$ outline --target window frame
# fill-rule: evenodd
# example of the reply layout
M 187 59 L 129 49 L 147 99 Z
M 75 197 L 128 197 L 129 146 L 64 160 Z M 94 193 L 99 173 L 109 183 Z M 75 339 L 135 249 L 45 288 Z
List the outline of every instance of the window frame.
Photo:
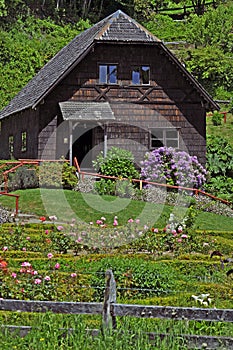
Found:
M 132 85 L 150 85 L 151 68 L 150 65 L 146 64 L 145 65 L 133 66 L 131 72 L 131 79 Z M 143 77 L 144 68 L 148 68 L 148 77 L 147 81 L 149 82 L 144 82 Z M 134 75 L 135 75 L 138 74 L 138 76 L 135 81 Z
M 117 71 L 118 73 L 118 65 L 115 63 L 99 63 L 98 66 L 98 84 L 103 85 L 103 84 L 114 85 L 118 84 Z M 103 71 L 101 74 L 101 67 L 106 68 L 106 72 L 104 73 Z M 115 76 L 115 78 L 114 82 L 111 82 L 111 76 Z M 101 79 L 102 73 L 105 77 L 105 79 Z M 113 71 L 111 72 L 110 70 L 112 67 Z
M 14 152 L 14 137 L 13 135 L 9 135 L 8 140 L 8 148 L 10 157 L 12 157 L 12 156 Z
M 179 149 L 179 142 L 180 144 L 179 137 L 179 129 L 170 127 L 159 127 L 157 128 L 151 128 L 150 131 L 150 149 L 153 149 L 151 150 L 161 147 L 172 147 L 176 149 Z M 176 137 L 168 137 L 168 134 L 166 134 L 170 132 L 176 132 Z M 155 146 L 153 146 L 153 141 L 156 141 L 161 142 L 161 145 Z M 169 144 L 169 141 L 176 141 L 176 145 L 173 145 Z M 156 133 L 158 136 L 159 132 L 161 133 L 162 131 L 162 137 L 156 137 Z
M 27 133 L 26 131 L 22 131 L 21 134 L 21 152 L 26 152 L 27 150 Z

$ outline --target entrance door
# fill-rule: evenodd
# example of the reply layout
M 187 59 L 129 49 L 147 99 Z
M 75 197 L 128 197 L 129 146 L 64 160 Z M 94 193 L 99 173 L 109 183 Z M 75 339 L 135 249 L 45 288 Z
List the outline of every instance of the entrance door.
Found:
M 73 150 L 73 156 L 76 157 L 81 168 L 92 168 L 92 151 L 91 151 L 93 147 L 93 129 L 85 130 L 87 129 L 82 128 L 78 128 L 78 135 L 74 137 Z

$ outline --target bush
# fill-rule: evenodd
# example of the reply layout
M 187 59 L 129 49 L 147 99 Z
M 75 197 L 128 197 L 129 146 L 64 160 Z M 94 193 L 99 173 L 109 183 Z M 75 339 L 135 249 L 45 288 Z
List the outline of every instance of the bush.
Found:
M 15 171 L 15 173 L 10 173 L 9 176 L 8 190 L 13 191 L 18 189 L 37 188 L 38 186 L 38 176 L 37 169 L 36 167 L 32 168 L 33 167 L 28 168 L 28 166 L 22 166 Z
M 214 111 L 212 117 L 212 122 L 214 126 L 218 126 L 222 124 L 222 121 L 223 117 L 221 113 L 217 111 Z
M 44 162 L 40 165 L 39 172 L 39 183 L 41 187 L 52 188 L 59 188 L 62 186 L 66 189 L 70 189 L 74 188 L 78 181 L 76 174 L 76 169 L 68 164 L 64 161 L 64 163 L 60 162 Z
M 131 152 L 126 150 L 115 147 L 112 147 L 108 152 L 106 157 L 104 159 L 103 152 L 98 155 L 96 161 L 93 161 L 94 169 L 101 174 L 108 176 L 114 176 L 120 179 L 117 181 L 108 179 L 102 179 L 96 182 L 96 188 L 99 194 L 107 194 L 125 196 L 123 195 L 130 196 L 134 188 L 134 187 L 130 181 L 132 178 L 139 179 L 139 173 L 136 169 L 134 162 L 134 158 Z M 126 178 L 129 180 L 121 182 L 121 178 Z
M 203 167 L 198 161 L 196 156 L 190 156 L 187 152 L 181 151 L 177 151 L 173 148 L 161 147 L 150 152 L 146 152 L 145 159 L 142 163 L 142 167 L 141 174 L 143 178 L 148 181 L 153 181 L 159 183 L 164 183 L 175 186 L 182 186 L 196 188 L 201 188 L 206 180 L 206 171 Z

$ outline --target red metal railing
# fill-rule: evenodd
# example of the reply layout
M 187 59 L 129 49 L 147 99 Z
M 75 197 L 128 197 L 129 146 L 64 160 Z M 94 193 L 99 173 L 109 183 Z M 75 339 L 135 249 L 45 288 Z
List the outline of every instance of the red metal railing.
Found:
M 12 194 L 4 192 L 0 192 L 0 195 L 6 195 L 4 196 L 14 197 L 15 199 L 15 215 L 19 214 L 18 213 L 19 207 L 19 197 L 21 196 L 14 194 Z
M 143 184 L 148 184 L 160 187 L 164 187 L 168 188 L 175 189 L 183 190 L 191 192 L 196 195 L 201 194 L 208 197 L 212 198 L 214 200 L 219 201 L 230 206 L 232 203 L 228 201 L 221 198 L 216 197 L 199 189 L 189 188 L 191 187 L 175 186 L 167 184 L 153 182 L 140 179 L 133 179 L 130 181 L 137 183 L 139 183 L 140 189 L 142 189 Z M 85 171 L 81 171 L 77 158 L 75 156 L 74 161 L 74 166 L 76 167 L 79 174 L 84 180 L 85 175 L 102 178 L 117 180 L 129 180 L 126 178 L 121 178 L 113 176 L 109 176 L 96 173 L 87 172 Z

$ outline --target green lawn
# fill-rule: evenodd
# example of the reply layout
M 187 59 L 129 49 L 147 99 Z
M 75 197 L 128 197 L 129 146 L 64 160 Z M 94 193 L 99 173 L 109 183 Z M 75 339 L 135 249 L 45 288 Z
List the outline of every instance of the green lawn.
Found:
M 31 189 L 29 190 L 20 190 L 13 192 L 20 195 L 19 202 L 19 208 L 20 212 L 34 214 L 38 216 L 44 216 L 56 215 L 58 220 L 68 222 L 74 218 L 87 223 L 94 222 L 104 216 L 108 223 L 112 223 L 115 215 L 118 219 L 119 225 L 124 224 L 131 218 L 135 219 L 139 217 L 142 222 L 151 226 L 156 226 L 162 229 L 166 224 L 171 212 L 184 217 L 186 209 L 181 207 L 174 207 L 166 205 L 156 204 L 109 196 L 101 196 L 90 194 L 85 194 L 73 191 L 64 190 L 64 191 L 46 189 Z M 228 231 L 232 231 L 233 223 L 233 219 L 222 215 L 217 215 L 210 213 L 200 211 L 195 222 L 195 227 L 201 230 Z M 15 208 L 15 199 L 11 197 L 0 196 L 0 204 L 7 208 Z

